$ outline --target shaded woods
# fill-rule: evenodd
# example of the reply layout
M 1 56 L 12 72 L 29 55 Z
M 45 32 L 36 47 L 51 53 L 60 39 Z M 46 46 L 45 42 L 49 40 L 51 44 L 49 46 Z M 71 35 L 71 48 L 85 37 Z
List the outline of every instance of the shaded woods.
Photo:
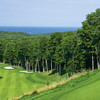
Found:
M 56 72 L 59 74 L 57 75 L 62 75 L 64 73 L 69 73 L 69 75 L 73 74 L 74 73 L 89 69 L 93 70 L 100 67 L 100 9 L 97 9 L 96 12 L 89 14 L 84 22 L 82 22 L 82 28 L 77 30 L 76 32 L 66 32 L 62 33 L 58 32 L 49 34 L 37 35 L 30 35 L 25 33 L 15 32 L 6 32 L 0 31 L 0 62 L 8 63 L 12 65 L 14 65 L 21 66 L 26 68 L 26 70 L 32 70 L 36 72 L 42 72 L 51 70 L 53 74 L 54 73 Z

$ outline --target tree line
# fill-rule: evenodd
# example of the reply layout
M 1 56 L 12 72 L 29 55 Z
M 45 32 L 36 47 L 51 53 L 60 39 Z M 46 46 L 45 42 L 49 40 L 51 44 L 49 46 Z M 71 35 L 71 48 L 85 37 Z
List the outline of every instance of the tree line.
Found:
M 74 32 L 70 31 L 71 32 L 58 32 L 52 33 L 48 35 L 43 35 L 39 36 L 29 35 L 25 33 L 24 34 L 22 33 L 14 32 L 13 34 L 10 32 L 4 32 L 0 31 L 0 62 L 8 63 L 12 65 L 22 66 L 23 67 L 27 69 L 25 70 L 32 70 L 36 72 L 42 72 L 51 70 L 52 72 L 55 71 L 59 74 L 57 75 L 62 75 L 64 72 L 69 73 L 70 76 L 73 73 L 81 72 L 81 71 L 89 69 L 93 70 L 100 67 L 100 9 L 97 9 L 96 11 L 90 14 L 88 14 L 86 19 L 83 23 L 82 21 L 82 28 Z

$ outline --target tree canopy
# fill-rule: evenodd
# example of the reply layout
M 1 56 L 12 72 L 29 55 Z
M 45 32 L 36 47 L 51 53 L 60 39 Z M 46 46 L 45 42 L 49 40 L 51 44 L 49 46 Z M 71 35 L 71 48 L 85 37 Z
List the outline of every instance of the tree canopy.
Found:
M 64 71 L 71 74 L 74 73 L 79 72 L 84 70 L 89 69 L 93 70 L 100 67 L 100 9 L 97 9 L 96 11 L 90 14 L 88 14 L 86 19 L 83 23 L 82 21 L 82 28 L 77 30 L 76 32 L 71 32 L 73 31 L 67 32 L 62 32 L 64 33 L 59 32 L 51 33 L 52 34 L 34 35 L 30 35 L 26 33 L 16 32 L 6 32 L 0 31 L 0 62 L 3 62 L 24 67 L 27 70 L 39 71 L 39 72 L 52 70 L 52 73 L 54 69 L 55 70 L 60 74 L 57 75 L 62 75 Z

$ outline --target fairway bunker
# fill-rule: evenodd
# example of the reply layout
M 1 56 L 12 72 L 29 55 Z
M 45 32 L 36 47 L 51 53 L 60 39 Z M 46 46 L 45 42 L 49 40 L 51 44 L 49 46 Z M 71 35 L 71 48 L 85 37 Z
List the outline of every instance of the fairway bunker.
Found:
M 28 71 L 20 71 L 18 72 L 26 73 Z
M 4 69 L 13 69 L 15 68 L 9 67 L 4 67 Z
M 34 73 L 32 72 L 24 71 L 20 71 L 18 72 L 27 73 Z
M 32 72 L 24 72 L 27 73 L 34 73 Z

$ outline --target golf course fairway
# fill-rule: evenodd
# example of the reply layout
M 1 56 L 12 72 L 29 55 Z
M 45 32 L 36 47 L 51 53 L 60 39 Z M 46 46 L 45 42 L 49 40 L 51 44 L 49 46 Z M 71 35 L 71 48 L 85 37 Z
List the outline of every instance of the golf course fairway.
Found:
M 23 68 L 19 67 L 15 67 L 13 66 L 14 69 L 5 69 L 3 68 L 10 65 L 4 64 L 0 64 L 0 100 L 10 100 L 19 96 L 23 95 L 28 92 L 32 91 L 45 86 L 47 85 L 47 81 L 49 78 L 49 84 L 53 83 L 53 82 L 57 81 L 57 75 L 48 75 L 46 72 L 42 73 L 35 72 L 33 73 L 24 73 L 18 72 L 24 70 Z

